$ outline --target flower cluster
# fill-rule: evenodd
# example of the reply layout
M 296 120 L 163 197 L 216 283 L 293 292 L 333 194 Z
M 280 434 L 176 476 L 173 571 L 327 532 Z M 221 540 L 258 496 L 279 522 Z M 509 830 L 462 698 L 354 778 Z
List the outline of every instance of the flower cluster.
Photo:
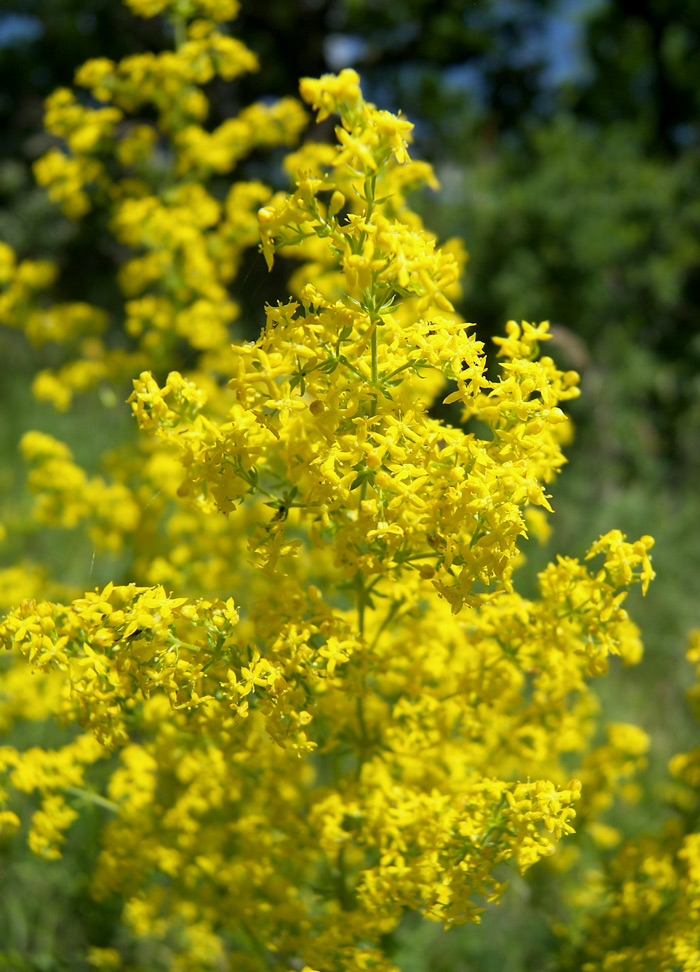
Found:
M 700 941 L 697 934 L 700 917 L 700 834 L 698 830 L 698 810 L 700 806 L 700 748 L 678 754 L 671 759 L 669 769 L 675 782 L 666 789 L 673 813 L 652 832 L 624 842 L 615 855 L 584 877 L 585 892 L 569 895 L 571 911 L 557 966 L 565 972 L 615 972 L 622 969 L 641 972 L 654 968 L 668 972 L 694 972 L 700 965 Z M 700 631 L 691 633 L 688 659 L 696 665 L 700 660 Z M 637 754 L 642 754 L 647 746 L 638 730 Z M 691 703 L 700 693 L 697 681 L 688 692 Z M 611 843 L 618 844 L 620 834 Z
M 211 18 L 233 18 L 238 5 L 231 1 L 205 3 L 133 3 L 135 11 L 148 17 L 169 7 L 176 22 L 176 50 L 134 55 L 116 63 L 97 57 L 76 71 L 75 81 L 80 93 L 61 87 L 47 100 L 45 125 L 57 143 L 34 165 L 37 179 L 70 218 L 81 218 L 91 207 L 105 208 L 116 241 L 133 254 L 117 271 L 125 301 L 124 326 L 130 351 L 108 345 L 95 335 L 105 328 L 105 312 L 83 304 L 51 308 L 16 321 L 30 291 L 45 288 L 56 271 L 44 264 L 25 262 L 12 275 L 12 287 L 0 305 L 0 320 L 25 328 L 31 338 L 63 342 L 78 355 L 56 372 L 45 371 L 36 378 L 35 394 L 64 410 L 70 407 L 74 394 L 129 378 L 148 365 L 153 368 L 172 368 L 182 347 L 211 352 L 212 361 L 228 347 L 239 309 L 228 290 L 239 269 L 242 252 L 258 242 L 256 211 L 272 193 L 260 182 L 235 181 L 223 200 L 204 185 L 212 175 L 227 175 L 255 149 L 295 143 L 308 118 L 295 98 L 251 105 L 212 128 L 205 127 L 209 106 L 202 87 L 217 77 L 227 81 L 258 68 L 257 57 Z M 0 253 L 0 286 L 10 271 L 2 269 L 11 257 Z M 89 343 L 75 348 L 77 336 L 94 335 Z

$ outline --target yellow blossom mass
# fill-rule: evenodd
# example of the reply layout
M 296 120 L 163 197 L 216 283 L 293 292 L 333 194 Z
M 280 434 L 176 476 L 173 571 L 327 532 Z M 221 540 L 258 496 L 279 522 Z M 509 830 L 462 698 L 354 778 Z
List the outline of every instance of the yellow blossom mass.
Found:
M 334 144 L 309 141 L 287 155 L 288 192 L 235 176 L 224 191 L 211 185 L 256 148 L 295 144 L 308 119 L 296 99 L 251 106 L 212 129 L 202 85 L 258 68 L 256 57 L 215 23 L 236 16 L 235 0 L 128 0 L 135 14 L 174 18 L 176 50 L 89 61 L 75 76 L 97 105 L 61 88 L 47 102 L 46 127 L 61 142 L 37 163 L 37 179 L 73 219 L 98 206 L 127 257 L 117 271 L 124 302 L 119 345 L 103 338 L 110 324 L 101 309 L 81 303 L 50 306 L 45 295 L 57 271 L 0 245 L 0 322 L 67 349 L 62 367 L 37 374 L 33 392 L 64 410 L 91 387 L 114 391 L 133 378 L 129 400 L 140 438 L 106 453 L 97 469 L 82 468 L 69 446 L 43 431 L 27 431 L 22 441 L 37 525 L 86 532 L 94 549 L 120 558 L 114 582 L 75 588 L 29 564 L 0 571 L 0 642 L 7 652 L 0 678 L 0 725 L 5 729 L 52 716 L 66 732 L 53 746 L 0 746 L 0 832 L 50 862 L 66 851 L 88 811 L 97 814 L 88 893 L 119 920 L 115 940 L 88 942 L 86 957 L 94 968 L 148 970 L 395 971 L 386 943 L 409 911 L 449 926 L 473 921 L 502 896 L 507 863 L 523 874 L 538 861 L 570 862 L 558 853 L 576 833 L 609 850 L 621 841 L 604 814 L 647 763 L 648 737 L 635 725 L 602 723 L 593 684 L 615 654 L 631 665 L 642 655 L 639 635 L 623 605 L 629 586 L 651 581 L 650 536 L 631 541 L 615 529 L 594 541 L 584 560 L 561 556 L 538 573 L 539 592 L 524 598 L 515 584 L 525 539 L 547 535 L 552 508 L 548 488 L 563 467 L 567 401 L 578 395 L 578 377 L 544 354 L 549 324 L 510 321 L 498 343 L 498 369 L 488 368 L 480 331 L 457 312 L 465 251 L 459 241 L 439 242 L 409 206 L 411 189 L 438 185 L 429 165 L 410 159 L 411 124 L 365 101 L 356 71 L 301 81 L 301 97 L 320 119 L 338 117 Z M 581 969 L 642 969 L 618 930 L 669 913 L 672 930 L 658 936 L 654 969 L 697 969 L 692 934 L 700 875 L 697 834 L 678 830 L 670 844 L 620 846 L 599 905 L 608 931 L 569 950 Z M 236 278 L 244 251 L 256 245 L 271 267 L 278 254 L 296 259 L 289 300 L 261 308 L 261 332 L 254 342 L 237 339 Z M 684 754 L 671 767 L 686 786 L 700 788 L 697 754 Z M 457 405 L 454 425 L 435 417 L 434 404 Z

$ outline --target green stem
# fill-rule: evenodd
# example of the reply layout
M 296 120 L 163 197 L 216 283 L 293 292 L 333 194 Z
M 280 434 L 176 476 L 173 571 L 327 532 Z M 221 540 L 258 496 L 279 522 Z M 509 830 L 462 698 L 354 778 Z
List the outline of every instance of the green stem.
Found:
M 359 570 L 355 576 L 356 598 L 356 602 L 358 618 L 358 630 L 361 638 L 364 636 L 364 624 L 365 596 L 364 580 Z
M 181 640 L 171 633 L 166 634 L 166 641 L 177 648 L 183 648 L 196 653 L 200 653 L 204 651 L 208 651 L 211 653 L 209 646 L 200 646 L 187 642 Z
M 378 383 L 378 339 L 377 322 L 375 321 L 372 325 L 373 328 L 371 336 L 371 361 L 372 383 L 376 390 Z M 375 396 L 370 405 L 370 415 L 373 416 L 376 414 L 376 391 Z
M 345 845 L 342 844 L 338 852 L 337 863 L 337 877 L 335 883 L 336 896 L 343 910 L 348 911 L 353 910 L 356 906 L 353 891 L 349 888 L 345 856 Z
M 119 813 L 120 809 L 118 804 L 103 797 L 91 791 L 75 786 L 67 785 L 62 787 L 63 791 L 69 793 L 97 806 L 115 813 Z
M 370 647 L 372 651 L 376 646 L 382 634 L 396 617 L 397 614 L 406 599 L 401 598 L 393 602 L 377 631 Z
M 371 353 L 372 383 L 378 383 L 378 339 L 377 324 L 376 320 L 373 324 L 373 329 L 371 337 Z
M 173 19 L 175 49 L 178 50 L 186 41 L 186 22 L 184 17 L 180 15 L 175 15 Z
M 363 695 L 358 695 L 356 701 L 356 712 L 358 721 L 359 735 L 359 745 L 358 760 L 356 770 L 356 778 L 359 780 L 362 768 L 365 762 L 369 749 L 369 737 L 364 712 Z

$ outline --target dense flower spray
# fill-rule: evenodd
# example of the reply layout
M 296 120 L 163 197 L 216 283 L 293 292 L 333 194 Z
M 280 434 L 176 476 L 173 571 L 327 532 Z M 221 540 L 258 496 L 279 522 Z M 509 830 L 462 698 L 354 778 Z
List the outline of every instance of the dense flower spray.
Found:
M 286 157 L 291 192 L 274 193 L 261 183 L 235 181 L 223 200 L 204 187 L 211 174 L 226 175 L 253 146 L 293 142 L 307 118 L 297 101 L 253 106 L 213 130 L 205 129 L 206 99 L 200 88 L 217 73 L 226 80 L 255 67 L 255 57 L 214 23 L 237 12 L 232 0 L 130 0 L 147 17 L 169 9 L 176 27 L 176 51 L 83 65 L 75 78 L 102 106 L 86 108 L 66 89 L 49 99 L 46 124 L 66 142 L 39 161 L 38 178 L 76 219 L 91 205 L 107 206 L 114 237 L 136 253 L 119 270 L 130 346 L 116 352 L 99 342 L 105 316 L 84 304 L 41 309 L 36 298 L 54 271 L 0 249 L 0 319 L 39 340 L 60 338 L 77 352 L 61 372 L 39 374 L 34 391 L 63 408 L 84 388 L 138 372 L 130 402 L 141 431 L 139 445 L 108 455 L 99 475 L 81 470 L 68 446 L 38 431 L 22 440 L 41 523 L 88 529 L 96 546 L 122 552 L 128 575 L 95 591 L 66 591 L 56 582 L 6 571 L 5 587 L 17 596 L 0 629 L 11 663 L 3 674 L 2 723 L 52 716 L 73 731 L 59 748 L 0 748 L 5 803 L 0 825 L 8 833 L 21 826 L 17 794 L 38 794 L 27 832 L 31 850 L 51 861 L 88 804 L 103 814 L 91 893 L 121 914 L 114 941 L 93 943 L 89 961 L 101 968 L 191 970 L 394 969 L 386 942 L 408 909 L 448 926 L 473 920 L 503 893 L 503 861 L 525 871 L 577 828 L 599 838 L 616 787 L 644 765 L 648 740 L 635 726 L 607 726 L 607 742 L 592 747 L 599 706 L 589 684 L 615 653 L 631 664 L 640 658 L 639 634 L 622 606 L 628 585 L 651 581 L 650 537 L 631 542 L 615 530 L 595 541 L 585 562 L 563 557 L 540 572 L 540 597 L 526 600 L 512 586 L 523 539 L 542 529 L 568 426 L 561 404 L 577 394 L 577 377 L 540 352 L 548 325 L 510 322 L 498 343 L 499 373 L 488 369 L 483 345 L 455 309 L 464 254 L 458 240 L 441 246 L 408 205 L 408 191 L 436 181 L 428 165 L 409 158 L 411 123 L 365 102 L 354 70 L 301 81 L 301 95 L 320 120 L 337 115 L 336 144 L 308 142 Z M 245 248 L 258 241 L 269 267 L 278 253 L 297 261 L 289 302 L 268 307 L 258 340 L 230 344 L 237 308 L 229 292 Z M 462 422 L 449 426 L 430 410 L 436 402 L 459 403 Z M 156 124 L 129 121 L 145 103 L 155 108 Z M 185 342 L 190 368 L 178 363 Z

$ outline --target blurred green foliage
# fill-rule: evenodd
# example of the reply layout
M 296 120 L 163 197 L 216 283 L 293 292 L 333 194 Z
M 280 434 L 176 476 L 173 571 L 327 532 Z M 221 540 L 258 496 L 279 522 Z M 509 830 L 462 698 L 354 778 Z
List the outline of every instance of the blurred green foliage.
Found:
M 700 206 L 697 152 L 689 152 L 672 161 L 649 157 L 633 125 L 595 126 L 566 113 L 528 130 L 526 146 L 509 151 L 498 146 L 445 169 L 445 191 L 429 206 L 446 232 L 462 234 L 471 256 L 467 277 L 466 313 L 488 331 L 497 332 L 506 317 L 549 319 L 556 325 L 554 344 L 559 355 L 584 375 L 583 397 L 573 413 L 583 436 L 578 448 L 594 448 L 598 464 L 605 463 L 618 479 L 666 477 L 697 472 L 696 449 L 700 379 L 700 306 L 698 296 L 700 257 Z

